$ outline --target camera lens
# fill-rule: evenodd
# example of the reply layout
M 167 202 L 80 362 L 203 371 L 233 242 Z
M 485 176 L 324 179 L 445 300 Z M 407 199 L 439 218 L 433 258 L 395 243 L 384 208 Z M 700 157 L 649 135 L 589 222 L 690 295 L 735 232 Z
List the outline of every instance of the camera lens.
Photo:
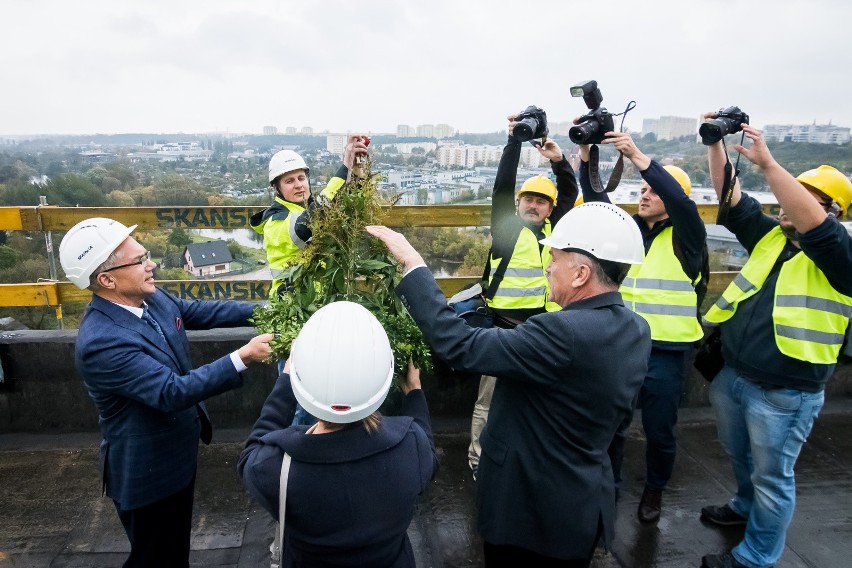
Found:
M 713 119 L 700 125 L 699 130 L 699 134 L 704 145 L 711 145 L 720 141 L 728 131 L 728 121 L 724 119 Z
M 596 134 L 599 128 L 598 122 L 594 121 L 588 121 L 572 127 L 569 130 L 569 139 L 576 144 L 588 144 L 590 139 Z
M 536 119 L 527 117 L 518 122 L 514 127 L 512 136 L 520 142 L 525 142 L 531 140 L 535 131 L 538 129 L 538 122 Z

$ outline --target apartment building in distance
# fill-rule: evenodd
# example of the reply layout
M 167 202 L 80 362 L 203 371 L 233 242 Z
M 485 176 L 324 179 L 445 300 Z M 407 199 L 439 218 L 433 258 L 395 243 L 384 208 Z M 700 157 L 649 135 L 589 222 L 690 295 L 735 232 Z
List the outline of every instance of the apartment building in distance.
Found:
M 416 126 L 416 136 L 421 137 L 434 138 L 434 125 L 430 124 L 425 124 Z
M 814 123 L 807 125 L 766 125 L 763 130 L 765 138 L 770 141 L 787 142 L 801 142 L 821 144 L 845 144 L 850 142 L 850 128 L 831 125 L 818 125 Z
M 450 138 L 455 135 L 455 129 L 451 126 L 447 124 L 437 124 L 434 128 L 434 138 L 441 139 Z
M 326 137 L 326 148 L 328 152 L 338 155 L 343 156 L 348 137 L 348 134 L 328 134 Z
M 678 138 L 684 136 L 697 136 L 698 124 L 698 119 L 694 118 L 670 116 L 660 116 L 662 117 L 643 120 L 642 131 L 643 136 L 649 133 L 655 134 L 657 140 L 669 140 Z
M 273 126 L 264 126 L 262 132 L 263 130 L 263 135 L 266 136 L 277 135 L 278 131 L 277 127 Z
M 403 142 L 405 143 L 383 144 L 379 147 L 383 150 L 390 148 L 395 148 L 398 153 L 404 155 L 409 155 L 415 152 L 416 149 L 422 150 L 423 153 L 427 153 L 436 150 L 437 146 L 436 142 Z
M 438 165 L 445 168 L 452 167 L 461 167 L 470 168 L 487 165 L 496 165 L 499 161 L 503 151 L 503 146 L 495 145 L 470 145 L 453 143 L 455 144 L 443 144 L 437 147 L 435 159 Z M 521 150 L 520 165 L 529 168 L 536 168 L 546 165 L 547 160 L 533 147 L 525 145 Z
M 407 125 L 397 125 L 397 137 L 409 137 L 413 136 L 431 138 L 443 139 L 452 138 L 455 134 L 455 129 L 451 126 L 447 124 L 422 124 L 413 129 Z

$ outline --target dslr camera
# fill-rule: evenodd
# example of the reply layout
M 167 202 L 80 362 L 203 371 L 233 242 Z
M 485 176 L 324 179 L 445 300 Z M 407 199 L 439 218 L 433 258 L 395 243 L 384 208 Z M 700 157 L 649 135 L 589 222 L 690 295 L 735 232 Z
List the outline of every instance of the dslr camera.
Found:
M 608 113 L 606 108 L 600 106 L 603 98 L 595 80 L 589 80 L 571 87 L 570 91 L 571 97 L 582 97 L 590 112 L 580 117 L 578 125 L 569 128 L 569 138 L 576 144 L 600 144 L 604 139 L 604 133 L 614 130 L 613 114 Z
M 528 106 L 526 109 L 517 115 L 515 120 L 517 123 L 513 130 L 513 137 L 522 143 L 534 139 L 545 138 L 548 134 L 548 130 L 546 114 L 544 110 L 535 106 Z
M 711 145 L 720 141 L 725 135 L 740 132 L 742 128 L 742 124 L 749 124 L 749 116 L 736 106 L 730 106 L 715 114 L 713 119 L 701 124 L 699 128 L 699 134 L 704 145 Z

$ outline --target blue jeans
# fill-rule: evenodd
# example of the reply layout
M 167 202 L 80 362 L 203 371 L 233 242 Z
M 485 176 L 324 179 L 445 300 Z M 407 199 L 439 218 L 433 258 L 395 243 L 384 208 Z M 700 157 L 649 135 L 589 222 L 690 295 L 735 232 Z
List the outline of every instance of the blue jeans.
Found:
M 642 423 L 646 438 L 646 488 L 664 490 L 667 486 L 672 474 L 676 456 L 677 444 L 674 430 L 677 422 L 679 406 L 683 390 L 686 357 L 687 351 L 664 350 L 653 348 L 649 358 L 648 371 L 638 395 L 637 408 L 642 411 Z M 608 450 L 612 464 L 616 487 L 620 485 L 622 464 L 627 431 L 633 418 L 629 415 L 619 427 Z
M 795 488 L 794 467 L 802 447 L 824 402 L 824 392 L 813 393 L 790 389 L 768 389 L 751 382 L 733 368 L 725 366 L 710 385 L 710 401 L 715 410 L 719 442 L 730 459 L 737 484 L 737 491 L 729 506 L 737 513 L 748 518 L 744 539 L 731 552 L 740 563 L 750 567 L 759 568 L 774 565 L 782 554 L 787 530 L 795 508 Z
M 313 425 L 318 419 L 309 413 L 297 402 L 294 418 L 291 424 L 292 426 L 301 425 Z M 286 359 L 279 359 L 278 364 L 278 371 L 279 375 L 283 373 L 284 367 L 286 363 Z

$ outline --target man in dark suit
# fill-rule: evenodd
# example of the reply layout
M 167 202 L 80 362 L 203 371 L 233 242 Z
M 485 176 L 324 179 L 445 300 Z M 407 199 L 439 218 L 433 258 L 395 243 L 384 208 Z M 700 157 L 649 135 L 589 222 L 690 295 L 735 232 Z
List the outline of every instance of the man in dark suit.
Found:
M 507 565 L 588 567 L 600 536 L 608 547 L 612 540 L 615 515 L 615 497 L 611 466 L 607 449 L 620 422 L 632 412 L 632 404 L 645 376 L 651 345 L 649 325 L 625 306 L 616 288 L 631 264 L 641 263 L 644 252 L 641 235 L 634 221 L 614 204 L 582 204 L 566 214 L 542 243 L 551 247 L 551 260 L 546 270 L 550 286 L 550 300 L 563 306 L 563 310 L 533 316 L 512 330 L 471 328 L 455 316 L 420 256 L 402 235 L 384 227 L 368 227 L 367 231 L 383 240 L 406 271 L 396 290 L 435 353 L 462 371 L 498 376 L 488 421 L 482 436 L 482 450 L 477 487 L 478 523 L 484 542 L 485 566 Z
M 129 235 L 135 228 L 101 217 L 78 222 L 64 237 L 60 246 L 60 259 L 66 275 L 77 287 L 91 289 L 94 296 L 84 315 L 76 340 L 76 366 L 97 409 L 103 437 L 100 454 L 105 493 L 112 498 L 131 545 L 131 554 L 123 566 L 188 566 L 191 519 L 199 437 L 208 444 L 213 433 L 203 402 L 206 398 L 243 385 L 241 375 L 247 364 L 268 359 L 272 334 L 258 335 L 240 349 L 209 364 L 193 369 L 185 329 L 246 326 L 254 308 L 250 303 L 183 301 L 155 287 L 150 253 Z

